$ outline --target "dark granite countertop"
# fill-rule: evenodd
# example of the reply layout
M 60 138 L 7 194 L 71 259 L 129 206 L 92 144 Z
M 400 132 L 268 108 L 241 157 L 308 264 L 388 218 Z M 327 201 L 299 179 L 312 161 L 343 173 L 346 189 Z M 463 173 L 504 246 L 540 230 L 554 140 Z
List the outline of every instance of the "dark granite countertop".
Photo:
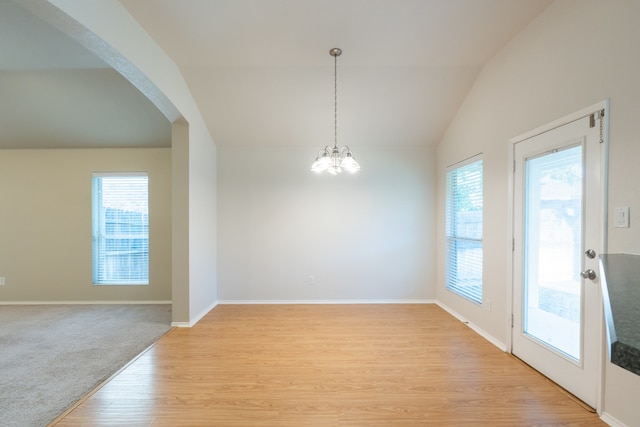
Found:
M 600 256 L 601 276 L 601 283 L 603 295 L 604 309 L 607 331 L 610 347 L 609 351 L 611 362 L 640 376 L 640 255 L 622 254 L 604 254 Z

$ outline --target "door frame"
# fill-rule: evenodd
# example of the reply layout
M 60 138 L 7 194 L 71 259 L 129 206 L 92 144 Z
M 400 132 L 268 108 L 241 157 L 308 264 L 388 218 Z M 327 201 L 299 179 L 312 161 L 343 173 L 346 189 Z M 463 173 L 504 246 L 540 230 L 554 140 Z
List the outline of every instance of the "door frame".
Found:
M 608 169 L 609 119 L 610 113 L 609 98 L 517 136 L 509 139 L 508 144 L 508 207 L 507 224 L 508 228 L 506 246 L 514 248 L 514 210 L 515 188 L 514 184 L 515 174 L 515 147 L 517 143 L 562 126 L 600 111 L 604 110 L 603 127 L 603 141 L 601 145 L 600 166 L 600 200 L 602 224 L 600 232 L 598 254 L 607 253 L 608 196 Z M 513 275 L 514 251 L 510 250 L 507 255 L 507 315 L 505 320 L 506 332 L 506 347 L 508 353 L 513 354 L 513 326 L 514 304 L 519 303 L 514 300 L 514 293 L 515 279 Z M 598 340 L 600 350 L 596 356 L 598 369 L 597 375 L 596 408 L 597 413 L 601 416 L 603 407 L 603 394 L 605 363 L 606 361 L 604 344 L 606 339 L 603 320 L 599 325 Z M 604 315 L 602 304 L 598 309 L 598 315 L 602 320 Z

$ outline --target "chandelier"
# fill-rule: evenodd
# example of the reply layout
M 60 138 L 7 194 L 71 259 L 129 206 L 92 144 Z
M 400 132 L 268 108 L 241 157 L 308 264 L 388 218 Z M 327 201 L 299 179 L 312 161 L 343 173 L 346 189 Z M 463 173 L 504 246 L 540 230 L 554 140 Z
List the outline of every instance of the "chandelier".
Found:
M 326 172 L 333 175 L 337 175 L 344 170 L 353 173 L 357 172 L 360 168 L 360 166 L 352 155 L 349 146 L 338 148 L 337 143 L 337 57 L 341 55 L 342 50 L 338 48 L 334 48 L 329 51 L 330 55 L 334 57 L 334 143 L 333 147 L 328 145 L 323 149 L 319 153 L 311 167 L 312 171 L 318 173 Z

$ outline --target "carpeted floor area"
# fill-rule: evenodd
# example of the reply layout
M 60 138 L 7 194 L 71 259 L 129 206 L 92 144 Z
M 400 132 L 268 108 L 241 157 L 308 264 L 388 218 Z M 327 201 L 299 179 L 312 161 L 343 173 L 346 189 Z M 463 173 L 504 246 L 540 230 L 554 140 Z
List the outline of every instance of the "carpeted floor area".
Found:
M 34 427 L 45 426 L 78 400 L 126 364 L 169 330 L 171 321 L 171 305 L 130 305 L 71 305 L 31 306 L 0 306 L 0 427 Z

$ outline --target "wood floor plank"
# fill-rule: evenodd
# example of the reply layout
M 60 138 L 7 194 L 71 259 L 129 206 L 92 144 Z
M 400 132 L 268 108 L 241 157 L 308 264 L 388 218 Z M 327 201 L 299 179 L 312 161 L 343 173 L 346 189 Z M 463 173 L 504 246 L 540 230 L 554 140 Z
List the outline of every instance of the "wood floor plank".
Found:
M 220 305 L 191 329 L 174 329 L 147 352 L 54 425 L 58 427 L 81 426 L 456 426 L 605 426 L 596 414 L 586 410 L 538 373 L 497 348 L 435 305 Z

